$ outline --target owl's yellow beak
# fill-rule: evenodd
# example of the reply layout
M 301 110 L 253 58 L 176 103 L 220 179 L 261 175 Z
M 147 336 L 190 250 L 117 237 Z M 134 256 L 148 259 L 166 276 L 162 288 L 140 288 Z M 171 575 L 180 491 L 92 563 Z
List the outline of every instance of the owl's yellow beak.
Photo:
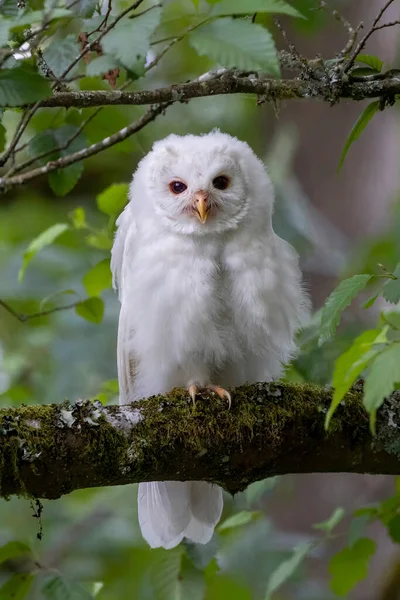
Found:
M 201 190 L 194 194 L 193 210 L 198 218 L 203 225 L 206 221 L 210 210 L 208 199 L 208 194 Z

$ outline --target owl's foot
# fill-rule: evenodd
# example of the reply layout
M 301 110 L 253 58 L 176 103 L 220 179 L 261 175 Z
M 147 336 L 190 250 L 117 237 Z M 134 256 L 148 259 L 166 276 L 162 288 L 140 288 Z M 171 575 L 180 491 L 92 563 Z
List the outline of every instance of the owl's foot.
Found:
M 231 396 L 229 392 L 223 388 L 219 386 L 211 384 L 206 385 L 201 387 L 195 384 L 192 384 L 188 386 L 188 391 L 194 405 L 195 404 L 196 394 L 202 389 L 203 389 L 215 392 L 221 399 L 226 399 L 228 403 L 228 409 L 232 408 L 231 407 Z

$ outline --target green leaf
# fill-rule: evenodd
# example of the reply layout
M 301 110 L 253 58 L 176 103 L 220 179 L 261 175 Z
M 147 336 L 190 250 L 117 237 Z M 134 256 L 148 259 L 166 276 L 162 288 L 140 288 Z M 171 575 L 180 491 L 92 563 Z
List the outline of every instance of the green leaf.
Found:
M 72 9 L 76 14 L 83 18 L 87 18 L 92 17 L 96 7 L 98 0 L 78 0 L 78 2 L 73 4 Z
M 374 541 L 368 538 L 360 538 L 351 548 L 347 547 L 332 557 L 329 566 L 329 571 L 332 576 L 330 585 L 333 592 L 340 596 L 344 596 L 352 590 L 356 584 L 366 577 L 368 573 L 368 567 L 370 560 L 376 549 L 376 545 Z
M 223 18 L 198 28 L 189 34 L 188 38 L 191 45 L 201 56 L 207 56 L 221 66 L 229 68 L 235 68 L 247 70 L 261 70 L 279 76 L 280 71 L 277 53 L 273 38 L 269 31 L 259 25 L 250 23 L 242 19 Z
M 374 432 L 376 411 L 382 404 L 385 398 L 389 396 L 394 389 L 396 382 L 400 382 L 400 343 L 395 342 L 388 347 L 381 351 L 374 361 L 365 379 L 364 388 L 364 396 L 363 401 L 367 410 L 371 415 L 371 427 Z
M 19 106 L 28 103 L 32 103 L 51 95 L 51 90 L 50 83 L 39 74 L 26 66 L 23 66 L 11 69 L 4 69 L 0 71 L 0 106 Z
M 395 270 L 393 274 L 397 278 L 396 280 L 390 279 L 386 282 L 383 288 L 382 294 L 385 299 L 389 302 L 396 304 L 400 301 L 400 263 L 398 263 Z
M 72 34 L 61 40 L 56 38 L 43 52 L 43 56 L 46 63 L 56 77 L 60 77 L 74 59 L 79 53 L 79 44 L 78 46 L 76 35 Z M 72 69 L 69 74 L 70 75 L 74 74 L 74 69 Z
M 345 510 L 341 507 L 337 507 L 333 512 L 329 519 L 323 522 L 318 523 L 313 525 L 314 528 L 321 530 L 329 534 L 340 522 L 343 518 L 345 514 Z
M 271 600 L 272 594 L 280 588 L 296 571 L 306 556 L 312 546 L 312 543 L 309 542 L 298 545 L 295 549 L 292 556 L 288 559 L 284 561 L 274 570 L 269 579 L 265 596 L 265 600 Z
M 328 428 L 331 417 L 341 401 L 352 385 L 370 363 L 380 351 L 380 346 L 372 347 L 379 342 L 383 343 L 387 337 L 382 338 L 382 330 L 368 330 L 355 339 L 351 347 L 336 360 L 333 381 L 334 392 L 331 405 L 326 416 L 325 427 Z
M 8 17 L 17 17 L 19 12 L 20 12 L 18 8 L 18 3 L 13 0 L 2 0 L 0 4 L 0 15 L 2 15 Z
M 388 527 L 388 531 L 391 538 L 395 543 L 400 544 L 400 515 L 395 515 L 389 522 L 387 526 Z
M 261 518 L 261 513 L 258 511 L 242 511 L 229 517 L 222 522 L 218 527 L 218 531 L 220 532 L 236 528 L 247 524 L 256 519 Z
M 30 548 L 25 544 L 21 542 L 17 541 L 12 541 L 0 547 L 0 564 L 6 561 L 17 557 L 24 554 L 30 554 L 31 552 Z
M 6 130 L 4 126 L 0 123 L 0 152 L 1 152 L 5 149 L 6 141 Z
M 379 72 L 381 72 L 384 63 L 376 56 L 369 55 L 365 54 L 359 54 L 356 59 L 356 61 L 365 64 Z
M 124 19 L 103 38 L 102 45 L 103 50 L 106 54 L 110 54 L 119 60 L 127 69 L 133 69 L 140 60 L 144 60 L 147 53 L 150 47 L 150 39 L 152 34 L 160 22 L 161 12 L 161 8 L 157 7 L 133 19 Z
M 353 518 L 349 526 L 348 535 L 348 546 L 351 547 L 361 538 L 364 536 L 365 528 L 370 521 L 370 515 L 364 514 L 365 515 L 356 516 Z
M 12 575 L 4 584 L 0 589 L 0 596 L 1 600 L 24 600 L 28 593 L 34 579 L 34 575 L 29 573 L 21 573 Z
M 70 216 L 73 226 L 77 229 L 87 229 L 88 225 L 87 226 L 85 211 L 83 207 L 78 207 L 73 211 L 71 212 L 69 216 Z
M 65 223 L 59 223 L 50 227 L 37 236 L 29 245 L 23 256 L 23 263 L 18 275 L 18 280 L 22 281 L 26 269 L 33 257 L 41 250 L 45 247 L 51 244 L 64 232 L 69 229 L 69 225 Z
M 49 600 L 93 600 L 93 596 L 80 585 L 74 582 L 69 581 L 62 577 L 57 575 L 55 575 L 47 579 L 41 590 L 44 597 Z
M 107 258 L 98 263 L 83 276 L 83 281 L 86 291 L 89 296 L 99 296 L 103 290 L 112 287 L 112 277 L 110 269 L 110 260 Z
M 103 55 L 93 59 L 87 66 L 86 70 L 86 74 L 91 77 L 96 76 L 102 75 L 113 69 L 121 66 L 118 60 L 112 56 L 107 55 Z
M 156 600 L 169 600 L 177 598 L 176 593 L 178 583 L 178 579 L 181 567 L 182 557 L 182 552 L 180 548 L 174 548 L 161 556 L 154 564 L 154 570 L 152 574 L 152 582 L 154 589 Z
M 339 323 L 342 311 L 349 306 L 352 301 L 366 286 L 373 276 L 368 274 L 360 274 L 341 281 L 337 288 L 331 293 L 326 302 L 321 315 L 321 330 L 319 340 L 319 346 L 332 338 Z
M 374 101 L 367 106 L 362 113 L 353 127 L 349 135 L 342 152 L 339 163 L 339 172 L 343 164 L 346 156 L 350 147 L 358 138 L 367 125 L 374 115 L 379 109 L 380 103 L 379 101 Z
M 91 297 L 79 303 L 75 308 L 76 313 L 83 318 L 93 323 L 97 324 L 101 323 L 103 318 L 104 312 L 104 303 L 101 298 L 95 297 Z
M 282 0 L 223 0 L 214 5 L 210 15 L 217 16 L 224 16 L 238 14 L 271 13 L 277 13 L 291 15 L 291 16 L 304 18 L 304 16 L 296 9 L 287 2 Z
M 38 160 L 39 164 L 45 165 L 49 162 L 81 150 L 86 147 L 86 137 L 81 133 L 78 135 L 78 127 L 68 124 L 56 129 L 51 129 L 41 132 L 32 139 L 29 145 L 29 151 L 32 157 L 38 156 L 44 153 L 48 153 L 52 150 L 55 151 Z M 50 186 L 56 195 L 63 196 L 73 189 L 83 172 L 84 166 L 82 160 L 63 168 L 58 169 L 49 173 L 48 178 Z
M 112 246 L 112 240 L 109 235 L 107 231 L 100 230 L 95 233 L 91 234 L 86 237 L 86 241 L 88 245 L 101 250 L 111 250 Z
M 38 10 L 34 11 L 29 10 L 25 10 L 22 14 L 19 15 L 17 19 L 12 22 L 10 29 L 14 31 L 22 30 L 28 26 L 38 23 L 38 24 L 43 22 L 43 18 L 44 16 L 43 11 Z M 53 10 L 49 18 L 49 22 L 58 19 L 72 16 L 72 13 L 66 9 L 59 8 Z
M 96 200 L 99 210 L 104 213 L 111 216 L 115 216 L 119 214 L 127 203 L 128 199 L 129 183 L 119 183 L 117 184 L 113 184 L 107 188 L 97 196 Z

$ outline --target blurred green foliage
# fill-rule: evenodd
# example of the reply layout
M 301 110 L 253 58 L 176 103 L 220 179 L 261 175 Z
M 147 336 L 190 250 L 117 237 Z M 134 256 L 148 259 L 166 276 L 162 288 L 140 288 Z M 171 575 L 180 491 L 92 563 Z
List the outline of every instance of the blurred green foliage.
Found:
M 293 191 L 297 188 L 291 160 L 296 146 L 296 133 L 281 124 L 275 137 L 266 143 L 261 122 L 266 113 L 251 98 L 226 95 L 177 105 L 136 135 L 84 162 L 79 162 L 0 198 L 0 298 L 20 314 L 49 313 L 22 322 L 0 307 L 0 405 L 59 402 L 80 397 L 98 398 L 104 403 L 118 402 L 115 349 L 118 302 L 111 289 L 109 257 L 115 221 L 126 201 L 127 187 L 134 167 L 153 142 L 169 133 L 200 133 L 216 126 L 248 141 L 267 162 L 277 193 L 275 229 L 297 247 L 304 265 L 314 261 L 307 278 L 327 272 L 334 278 L 357 276 L 336 289 L 323 311 L 316 312 L 309 326 L 299 333 L 300 356 L 287 368 L 286 379 L 336 385 L 335 404 L 340 403 L 346 390 L 369 366 L 366 402 L 373 416 L 385 396 L 400 382 L 398 348 L 400 325 L 399 301 L 400 205 L 394 208 L 390 229 L 374 239 L 366 240 L 344 260 L 328 261 L 336 249 L 314 237 L 311 223 L 326 227 L 316 209 Z M 316 524 L 311 536 L 281 530 L 271 519 L 267 503 L 280 492 L 277 478 L 254 484 L 234 498 L 226 496 L 223 517 L 211 542 L 204 547 L 186 543 L 171 551 L 150 550 L 141 539 L 136 513 L 136 486 L 79 491 L 59 500 L 31 506 L 28 500 L 14 499 L 0 504 L 0 600 L 86 599 L 191 600 L 248 600 L 291 599 L 324 600 L 345 595 L 366 575 L 376 543 L 364 534 L 368 522 L 383 522 L 393 542 L 400 543 L 400 486 L 391 497 L 372 507 L 358 506 L 353 516 L 339 507 L 325 522 Z M 317 0 L 280 1 L 174 0 L 124 23 L 103 41 L 104 54 L 71 70 L 75 90 L 110 89 L 110 82 L 100 77 L 112 68 L 119 67 L 118 86 L 130 81 L 131 90 L 154 87 L 199 76 L 219 63 L 278 74 L 272 9 L 285 15 L 300 13 L 306 17 L 289 21 L 302 35 L 311 35 L 327 25 L 326 13 L 316 10 Z M 100 27 L 107 9 L 107 1 L 79 0 L 68 9 L 49 0 L 32 0 L 21 10 L 14 0 L 3 0 L 0 5 L 0 45 L 3 50 L 22 46 L 27 26 L 43 22 L 46 10 L 53 14 L 42 42 L 44 60 L 55 76 L 60 77 L 79 51 L 78 34 Z M 35 113 L 20 141 L 19 162 L 32 161 L 38 166 L 97 142 L 134 121 L 145 111 L 139 107 L 109 107 L 102 109 L 43 109 Z M 0 74 L 0 103 L 14 105 L 38 99 L 49 93 L 49 82 L 37 71 L 38 60 L 27 55 L 19 66 L 9 58 Z M 1 111 L 0 140 L 1 150 L 9 146 L 22 113 L 19 109 Z M 376 283 L 365 317 L 360 311 L 349 312 L 336 332 L 342 310 L 372 281 Z M 145 66 L 156 57 L 157 40 L 184 36 L 147 75 Z M 112 3 L 111 19 L 130 4 L 125 0 Z M 339 538 L 341 550 L 328 562 L 330 544 Z M 324 578 L 313 575 L 314 565 L 323 565 Z M 197 28 L 207 14 L 220 18 Z M 385 299 L 393 304 L 391 311 L 380 314 Z M 386 387 L 379 386 L 384 368 Z M 342 528 L 351 519 L 348 535 Z M 73 304 L 69 310 L 53 310 Z

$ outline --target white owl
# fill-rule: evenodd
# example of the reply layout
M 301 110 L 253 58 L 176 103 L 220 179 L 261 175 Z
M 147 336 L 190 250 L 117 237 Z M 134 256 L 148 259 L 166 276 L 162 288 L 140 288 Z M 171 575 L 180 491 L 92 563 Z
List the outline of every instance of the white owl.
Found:
M 150 153 L 141 160 L 130 186 L 129 202 L 117 222 L 118 227 L 112 251 L 111 267 L 121 303 L 117 355 L 121 405 L 167 391 L 174 387 L 186 387 L 194 400 L 197 388 L 209 388 L 227 400 L 227 410 L 231 400 L 225 388 L 238 386 L 246 382 L 267 381 L 280 376 L 284 365 L 295 353 L 294 334 L 308 314 L 308 299 L 302 288 L 297 255 L 291 246 L 274 233 L 271 221 L 274 197 L 271 183 L 263 165 L 247 144 L 217 130 L 204 135 L 170 136 L 154 144 Z M 197 543 L 208 543 L 220 517 L 223 505 L 221 487 L 204 482 L 168 482 L 140 483 L 138 499 L 139 520 L 143 536 L 152 547 L 173 548 L 185 537 Z

